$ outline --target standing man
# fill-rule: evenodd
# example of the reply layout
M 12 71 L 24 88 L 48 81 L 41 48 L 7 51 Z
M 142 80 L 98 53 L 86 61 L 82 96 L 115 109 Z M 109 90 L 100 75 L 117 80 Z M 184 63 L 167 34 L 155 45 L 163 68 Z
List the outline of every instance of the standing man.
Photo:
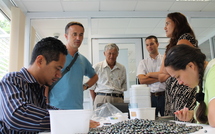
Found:
M 116 60 L 118 56 L 119 50 L 118 46 L 114 43 L 112 43 L 107 45 L 106 45 L 104 49 L 104 56 L 107 58 L 103 61 L 98 63 L 93 66 L 95 70 L 98 75 L 99 79 L 96 84 L 93 85 L 90 89 L 91 95 L 94 102 L 94 108 L 96 108 L 98 103 L 108 103 L 106 102 L 113 103 L 123 103 L 124 101 L 124 97 L 123 93 L 127 90 L 126 71 L 125 67 L 116 61 Z
M 83 109 L 83 90 L 85 90 L 92 86 L 94 84 L 95 84 L 98 79 L 98 77 L 90 62 L 83 55 L 78 52 L 78 48 L 79 48 L 83 40 L 84 36 L 84 28 L 82 24 L 78 22 L 71 22 L 66 25 L 65 30 L 65 37 L 67 41 L 66 47 L 68 51 L 68 54 L 66 58 L 66 62 L 64 66 L 63 70 L 68 66 L 77 54 L 78 54 L 78 56 L 72 67 L 70 69 L 58 82 L 51 90 L 49 93 L 49 99 L 50 105 L 54 106 L 61 109 Z M 86 76 L 90 78 L 87 82 L 83 84 L 83 76 Z
M 28 68 L 23 67 L 19 72 L 12 72 L 5 75 L 0 82 L 0 134 L 36 134 L 42 131 L 50 131 L 50 118 L 49 114 L 48 109 L 57 109 L 46 104 L 46 98 L 44 95 L 45 85 L 48 86 L 61 77 L 61 70 L 64 66 L 66 60 L 67 50 L 64 44 L 60 40 L 50 37 L 43 39 L 36 44 L 33 51 L 31 60 L 30 65 Z
M 151 105 L 152 107 L 156 107 L 156 111 L 155 116 L 158 117 L 158 111 L 162 117 L 163 115 L 164 117 L 165 98 L 165 83 L 160 83 L 158 79 L 158 76 L 159 72 L 163 57 L 163 55 L 159 54 L 158 51 L 158 47 L 159 45 L 158 40 L 156 36 L 150 35 L 152 36 L 148 36 L 145 40 L 146 48 L 149 53 L 149 58 L 144 59 L 140 61 L 137 71 L 137 76 L 139 80 L 140 84 L 147 84 L 151 89 Z

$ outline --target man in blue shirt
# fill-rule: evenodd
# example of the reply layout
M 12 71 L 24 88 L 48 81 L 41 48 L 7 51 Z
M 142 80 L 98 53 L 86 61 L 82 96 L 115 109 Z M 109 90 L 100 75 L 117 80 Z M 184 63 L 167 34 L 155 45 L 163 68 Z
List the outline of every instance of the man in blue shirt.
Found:
M 66 47 L 67 47 L 69 53 L 66 58 L 66 62 L 64 66 L 63 70 L 67 67 L 74 58 L 76 54 L 78 54 L 78 58 L 70 69 L 58 82 L 50 91 L 49 94 L 49 101 L 50 105 L 54 106 L 61 109 L 83 109 L 83 90 L 85 90 L 95 84 L 98 79 L 98 77 L 91 64 L 83 55 L 78 52 L 78 48 L 79 48 L 83 40 L 84 36 L 84 28 L 82 24 L 78 22 L 71 22 L 66 25 L 65 30 L 65 37 L 67 41 Z M 83 83 L 83 76 L 86 76 L 90 78 L 84 85 Z

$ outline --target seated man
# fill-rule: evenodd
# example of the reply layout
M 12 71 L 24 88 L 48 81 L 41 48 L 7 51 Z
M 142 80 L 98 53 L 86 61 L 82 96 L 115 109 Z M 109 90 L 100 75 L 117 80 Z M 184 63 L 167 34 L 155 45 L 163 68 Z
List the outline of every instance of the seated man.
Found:
M 66 47 L 60 40 L 50 37 L 43 39 L 36 44 L 33 51 L 31 60 L 30 65 L 28 68 L 23 67 L 19 72 L 11 72 L 4 76 L 0 82 L 0 134 L 19 134 L 23 133 L 27 134 L 35 134 L 42 131 L 50 131 L 50 118 L 49 114 L 48 109 L 57 109 L 46 104 L 46 99 L 44 95 L 45 85 L 48 86 L 54 82 L 61 77 L 61 70 L 63 67 L 66 59 L 67 51 Z
M 11 72 L 4 76 L 0 82 L 0 110 L 2 114 L 0 116 L 0 133 L 4 134 L 15 133 L 37 133 L 43 131 L 50 130 L 50 124 L 49 113 L 47 109 L 54 109 L 54 108 L 46 104 L 44 93 L 45 85 L 51 85 L 55 81 L 61 77 L 61 70 L 64 66 L 65 58 L 67 54 L 67 50 L 64 44 L 60 41 L 54 38 L 49 37 L 42 40 L 38 42 L 34 48 L 30 64 L 28 68 L 23 67 L 19 72 Z

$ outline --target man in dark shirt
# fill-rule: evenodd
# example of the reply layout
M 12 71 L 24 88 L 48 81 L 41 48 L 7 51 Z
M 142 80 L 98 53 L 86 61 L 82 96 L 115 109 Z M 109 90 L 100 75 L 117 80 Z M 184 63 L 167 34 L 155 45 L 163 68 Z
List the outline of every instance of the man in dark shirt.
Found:
M 64 66 L 65 60 L 66 60 L 67 50 L 64 44 L 60 40 L 50 37 L 43 39 L 36 44 L 33 51 L 31 60 L 30 65 L 28 68 L 23 67 L 19 72 L 12 72 L 5 75 L 0 82 L 0 134 L 35 134 L 42 131 L 50 131 L 50 118 L 49 114 L 48 109 L 57 109 L 46 104 L 46 98 L 44 97 L 44 93 L 45 85 L 49 86 L 50 85 L 61 77 L 61 70 Z

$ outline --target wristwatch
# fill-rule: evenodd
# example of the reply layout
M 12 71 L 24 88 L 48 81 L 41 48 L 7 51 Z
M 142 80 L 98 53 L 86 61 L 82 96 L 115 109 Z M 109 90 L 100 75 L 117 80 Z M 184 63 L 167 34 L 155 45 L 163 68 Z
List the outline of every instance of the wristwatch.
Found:
M 89 87 L 90 86 L 86 83 L 85 83 L 82 85 L 86 87 L 87 90 Z

